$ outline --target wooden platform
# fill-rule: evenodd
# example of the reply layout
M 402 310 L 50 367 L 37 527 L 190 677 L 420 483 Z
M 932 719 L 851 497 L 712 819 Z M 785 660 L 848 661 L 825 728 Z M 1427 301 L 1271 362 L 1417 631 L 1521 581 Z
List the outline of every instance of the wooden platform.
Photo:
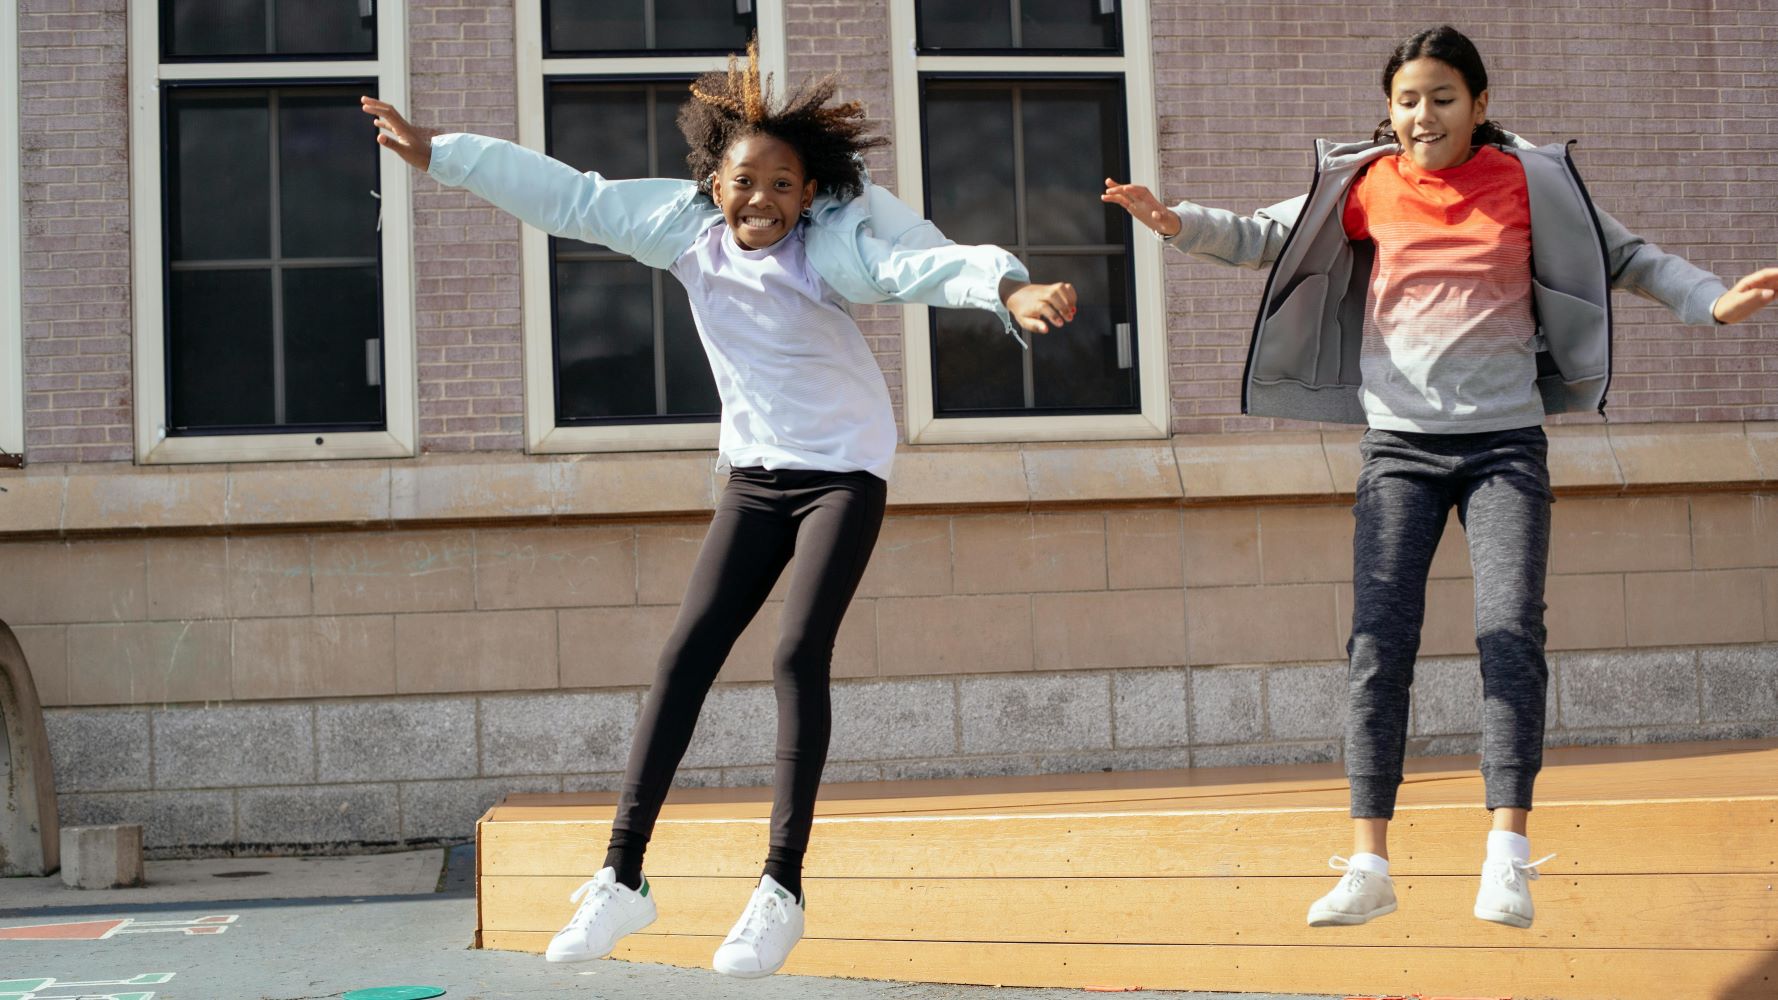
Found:
M 1400 911 L 1364 927 L 1308 929 L 1303 912 L 1337 877 L 1324 862 L 1350 845 L 1345 783 L 1338 764 L 841 785 L 824 787 L 806 872 L 807 934 L 784 971 L 795 974 L 1001 985 L 1626 1000 L 1775 1000 L 1778 987 L 1778 741 L 1561 749 L 1548 752 L 1531 829 L 1537 853 L 1558 852 L 1534 887 L 1538 923 L 1524 931 L 1478 921 L 1470 913 L 1487 822 L 1473 757 L 1412 760 L 1391 837 Z M 747 898 L 767 849 L 768 791 L 675 790 L 658 826 L 646 865 L 662 914 L 655 926 L 620 945 L 617 958 L 703 967 Z M 572 911 L 569 893 L 602 864 L 614 796 L 514 794 L 491 809 L 478 824 L 479 947 L 539 952 Z

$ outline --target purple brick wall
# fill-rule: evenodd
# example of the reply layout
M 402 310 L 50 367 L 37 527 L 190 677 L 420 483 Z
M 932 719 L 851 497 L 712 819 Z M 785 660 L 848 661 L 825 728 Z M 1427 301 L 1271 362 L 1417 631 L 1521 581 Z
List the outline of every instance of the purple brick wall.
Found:
M 125 3 L 121 0 L 26 0 L 19 13 L 20 162 L 23 206 L 22 286 L 26 392 L 26 458 L 33 463 L 129 460 L 133 451 L 129 279 L 130 226 Z
M 524 448 L 519 223 L 471 195 L 416 177 L 414 200 L 420 435 L 422 452 L 515 451 Z M 517 139 L 516 75 L 512 0 L 414 0 L 409 6 L 411 93 L 413 119 L 434 127 Z M 385 168 L 401 168 L 391 156 Z
M 1301 192 L 1309 180 L 1311 139 L 1365 135 L 1384 112 L 1376 77 L 1393 41 L 1419 27 L 1449 19 L 1476 37 L 1493 75 L 1493 114 L 1504 124 L 1538 140 L 1579 139 L 1576 158 L 1598 202 L 1640 234 L 1730 279 L 1778 260 L 1778 210 L 1769 192 L 1778 175 L 1778 3 L 1773 0 L 1669 0 L 1665 3 L 1495 0 L 1481 5 L 1153 0 L 1151 31 L 1164 195 L 1245 211 Z M 123 0 L 26 0 L 20 18 L 27 440 L 29 462 L 119 461 L 131 458 L 126 26 Z M 425 451 L 515 451 L 524 445 L 518 224 L 469 196 L 418 178 L 414 198 L 421 445 Z M 1680 328 L 1662 308 L 1620 295 L 1612 418 L 1624 421 L 1778 420 L 1778 320 L 1714 329 Z M 409 5 L 412 114 L 422 123 L 516 136 L 512 0 L 418 0 Z M 1214 268 L 1172 255 L 1166 268 L 1173 429 L 1181 434 L 1271 428 L 1275 422 L 1238 415 L 1239 378 L 1262 274 Z M 830 71 L 841 75 L 843 97 L 864 101 L 877 131 L 889 135 L 892 113 L 887 5 L 881 0 L 786 0 L 790 83 Z M 901 410 L 903 366 L 898 309 L 869 307 L 857 312 Z M 893 153 L 886 147 L 869 158 L 875 179 L 894 188 Z

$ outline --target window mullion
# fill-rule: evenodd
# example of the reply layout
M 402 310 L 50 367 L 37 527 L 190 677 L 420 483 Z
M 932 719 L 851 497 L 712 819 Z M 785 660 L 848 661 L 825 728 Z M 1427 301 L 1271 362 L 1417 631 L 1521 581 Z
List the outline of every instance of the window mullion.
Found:
M 650 268 L 652 327 L 654 358 L 655 409 L 657 415 L 668 414 L 664 305 L 665 293 L 662 271 Z M 646 90 L 645 107 L 647 133 L 648 171 L 650 176 L 661 176 L 660 170 L 657 119 L 659 88 L 650 85 Z M 652 9 L 653 0 L 648 1 Z M 652 32 L 652 14 L 650 23 Z
M 284 306 L 281 237 L 280 100 L 280 92 L 272 89 L 268 96 L 269 187 L 270 237 L 269 258 L 271 267 L 272 345 L 274 406 L 274 421 L 278 426 L 287 423 L 287 396 L 284 342 Z
M 1022 259 L 1028 259 L 1027 196 L 1025 170 L 1025 148 L 1022 107 L 1023 87 L 1013 86 L 1012 91 L 1012 128 L 1014 187 L 1015 235 L 1016 246 L 1012 251 Z M 1032 350 L 1020 351 L 1025 404 L 1027 408 L 1035 408 L 1035 377 Z M 1016 9 L 1017 0 L 1013 0 Z

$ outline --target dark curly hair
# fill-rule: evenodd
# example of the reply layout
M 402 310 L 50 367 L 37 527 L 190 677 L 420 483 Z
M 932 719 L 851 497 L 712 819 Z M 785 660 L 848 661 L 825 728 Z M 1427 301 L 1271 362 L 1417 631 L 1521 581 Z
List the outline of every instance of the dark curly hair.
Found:
M 817 181 L 817 189 L 845 199 L 863 192 L 864 177 L 857 153 L 887 144 L 887 138 L 865 135 L 864 107 L 855 101 L 829 106 L 839 84 L 833 75 L 807 82 L 774 108 L 769 77 L 762 81 L 758 63 L 758 47 L 756 38 L 749 43 L 745 68 L 731 55 L 727 72 L 704 73 L 691 86 L 691 98 L 678 111 L 677 122 L 690 147 L 687 162 L 701 192 L 711 194 L 710 180 L 735 142 L 754 135 L 767 135 L 787 143 L 801 160 L 806 177 Z
M 1398 45 L 1387 62 L 1382 75 L 1382 89 L 1386 97 L 1392 97 L 1392 86 L 1395 75 L 1406 63 L 1419 58 L 1432 58 L 1449 65 L 1461 76 L 1473 99 L 1488 89 L 1488 76 L 1479 52 L 1471 40 L 1450 24 L 1420 31 Z M 1489 119 L 1474 129 L 1470 145 L 1511 144 L 1508 134 Z M 1389 120 L 1385 119 L 1374 132 L 1373 139 L 1380 142 L 1400 142 Z

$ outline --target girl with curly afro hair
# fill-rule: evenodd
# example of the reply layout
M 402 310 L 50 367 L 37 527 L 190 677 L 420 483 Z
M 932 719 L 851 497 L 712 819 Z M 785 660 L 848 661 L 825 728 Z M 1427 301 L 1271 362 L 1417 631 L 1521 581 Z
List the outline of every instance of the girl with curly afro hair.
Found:
M 549 961 L 594 960 L 655 919 L 656 899 L 642 872 L 643 852 L 717 670 L 789 565 L 773 669 L 777 714 L 775 793 L 769 847 L 760 883 L 713 961 L 718 971 L 751 979 L 777 971 L 803 932 L 802 864 L 830 736 L 830 668 L 837 632 L 878 536 L 898 436 L 890 396 L 876 359 L 843 303 L 902 303 L 994 310 L 1008 332 L 1043 333 L 1072 319 L 1077 301 L 1069 284 L 1031 285 L 1023 264 L 1000 247 L 953 245 L 928 221 L 869 181 L 859 154 L 885 141 L 866 134 L 863 108 L 856 102 L 835 103 L 832 77 L 806 84 L 779 103 L 759 73 L 756 44 L 744 62 L 697 79 L 679 115 L 694 180 L 608 180 L 499 139 L 417 128 L 384 101 L 363 98 L 382 144 L 445 185 L 461 186 L 550 234 L 602 244 L 674 275 L 684 285 L 721 400 L 719 462 L 729 476 L 638 722 L 603 868 L 572 895 L 579 908 L 546 949 Z

